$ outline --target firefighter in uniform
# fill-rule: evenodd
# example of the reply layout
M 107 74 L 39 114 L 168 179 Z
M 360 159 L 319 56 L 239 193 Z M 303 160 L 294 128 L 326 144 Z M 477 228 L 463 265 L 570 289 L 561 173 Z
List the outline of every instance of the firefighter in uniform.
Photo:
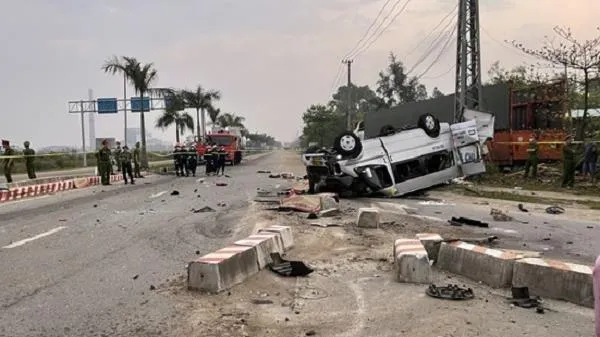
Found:
M 206 147 L 205 155 L 206 165 L 206 175 L 210 175 L 214 170 L 215 163 L 214 156 L 215 158 L 214 148 L 212 143 L 208 143 Z
M 224 172 L 226 163 L 226 159 L 227 153 L 224 146 L 220 146 L 218 150 L 218 156 L 216 168 L 216 173 L 218 176 L 220 171 L 222 175 L 224 175 Z
M 179 166 L 180 160 L 180 155 L 179 144 L 177 143 L 174 148 L 173 152 L 173 156 L 175 171 L 176 175 L 179 176 L 179 172 L 180 170 Z
M 565 141 L 563 147 L 563 167 L 562 188 L 566 187 L 571 188 L 574 186 L 575 174 L 575 150 L 572 145 L 572 136 L 568 135 L 570 136 L 565 137 Z
M 195 148 L 195 146 L 191 145 L 189 146 L 188 152 L 187 163 L 188 173 L 191 173 L 194 178 L 196 174 L 197 162 L 197 156 Z
M 188 176 L 187 160 L 188 156 L 187 150 L 184 145 L 180 143 L 180 147 L 179 151 L 180 151 L 179 161 L 180 175 L 183 176 Z
M 528 152 L 528 159 L 525 166 L 525 170 L 524 177 L 528 178 L 530 169 L 531 171 L 531 175 L 535 180 L 537 177 L 537 172 L 539 160 L 538 155 L 539 146 L 535 135 L 532 135 L 529 141 L 527 152 Z

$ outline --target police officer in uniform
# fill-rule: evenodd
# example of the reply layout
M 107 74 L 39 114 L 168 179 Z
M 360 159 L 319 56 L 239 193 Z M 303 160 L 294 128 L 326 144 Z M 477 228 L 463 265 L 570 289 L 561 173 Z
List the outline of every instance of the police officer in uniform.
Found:
M 224 146 L 220 146 L 218 150 L 218 158 L 216 168 L 216 173 L 218 176 L 220 171 L 222 175 L 224 175 L 224 172 L 226 163 L 226 159 L 227 153 Z
M 117 172 L 121 172 L 122 168 L 121 161 L 121 154 L 122 150 L 120 141 L 117 141 L 116 143 L 116 147 L 114 151 L 114 156 L 116 163 L 117 168 Z
M 187 160 L 188 156 L 187 150 L 182 142 L 181 144 L 180 142 L 180 155 L 179 159 L 180 175 L 183 176 L 188 176 Z
M 122 149 L 120 156 L 120 167 L 122 168 L 122 172 L 125 185 L 129 183 L 127 177 L 128 175 L 132 185 L 135 184 L 134 180 L 132 162 L 133 157 L 127 145 L 125 145 Z
M 571 188 L 574 186 L 575 174 L 575 150 L 572 144 L 572 136 L 568 135 L 565 139 L 563 147 L 563 168 L 562 187 L 564 188 L 566 187 Z
M 12 175 L 12 171 L 14 164 L 14 159 L 12 158 L 4 158 L 3 166 L 5 178 L 6 178 L 7 183 L 11 183 L 13 182 Z M 2 141 L 2 145 L 4 149 L 4 156 L 14 156 L 14 151 L 10 146 L 10 145 L 9 141 L 3 140 Z
M 26 169 L 28 176 L 29 179 L 36 179 L 35 168 L 34 166 L 35 152 L 34 150 L 30 148 L 30 142 L 25 140 L 24 144 L 25 150 L 24 148 L 23 154 L 25 158 L 25 163 Z
M 530 169 L 531 169 L 531 175 L 535 180 L 537 177 L 537 170 L 539 161 L 538 158 L 538 152 L 539 148 L 537 140 L 535 135 L 532 135 L 529 141 L 527 152 L 528 152 L 528 159 L 526 163 L 525 168 L 524 178 L 528 178 Z
M 207 176 L 211 174 L 214 170 L 215 164 L 215 155 L 213 145 L 212 143 L 208 143 L 206 149 L 205 153 L 206 167 L 206 174 Z
M 98 152 L 98 157 L 100 162 L 100 166 L 101 170 L 100 169 L 101 185 L 110 185 L 110 175 L 112 168 L 111 155 L 111 151 L 108 145 L 108 140 L 102 140 L 102 148 Z
M 134 177 L 137 178 L 143 178 L 143 176 L 141 176 L 140 167 L 140 143 L 138 140 L 135 145 L 133 152 Z

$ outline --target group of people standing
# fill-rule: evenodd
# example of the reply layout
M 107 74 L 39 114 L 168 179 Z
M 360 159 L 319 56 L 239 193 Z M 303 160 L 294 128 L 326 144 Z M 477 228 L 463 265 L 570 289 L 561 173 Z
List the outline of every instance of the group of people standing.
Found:
M 562 158 L 563 168 L 561 186 L 564 188 L 572 188 L 575 182 L 576 164 L 576 150 L 573 144 L 573 137 L 569 134 L 564 140 L 562 152 Z M 584 146 L 584 153 L 581 171 L 584 177 L 589 175 L 591 182 L 595 182 L 596 166 L 598 156 L 597 145 L 593 142 L 587 142 Z M 526 163 L 524 177 L 528 178 L 530 171 L 533 178 L 537 178 L 537 171 L 539 160 L 539 146 L 536 134 L 532 136 L 529 141 L 527 152 L 528 152 L 528 159 Z
M 116 147 L 113 152 L 109 147 L 108 140 L 103 140 L 101 149 L 96 153 L 97 167 L 99 176 L 100 176 L 102 185 L 110 185 L 110 175 L 114 174 L 113 159 L 116 163 L 117 171 L 122 172 L 125 185 L 127 183 L 135 184 L 134 178 L 143 178 L 140 171 L 140 142 L 136 142 L 135 147 L 131 152 L 126 144 L 122 147 L 119 141 L 116 142 Z
M 3 155 L 8 157 L 4 158 L 3 165 L 3 170 L 7 183 L 13 183 L 12 175 L 12 171 L 15 163 L 14 158 L 10 158 L 9 156 L 14 156 L 16 155 L 15 151 L 11 148 L 9 141 L 3 139 L 2 144 L 4 151 Z M 34 166 L 35 152 L 30 146 L 30 142 L 25 140 L 24 145 L 23 155 L 25 159 L 25 163 L 27 174 L 29 179 L 36 179 L 35 168 Z
M 176 176 L 189 176 L 190 174 L 195 177 L 197 165 L 198 165 L 197 158 L 196 148 L 193 146 L 189 146 L 187 150 L 183 144 L 176 144 L 173 152 L 173 156 L 175 168 Z
M 227 154 L 226 150 L 224 146 L 219 146 L 214 143 L 208 143 L 204 156 L 206 163 L 206 174 L 207 176 L 212 174 L 219 175 L 219 174 L 224 175 L 225 168 L 226 164 Z

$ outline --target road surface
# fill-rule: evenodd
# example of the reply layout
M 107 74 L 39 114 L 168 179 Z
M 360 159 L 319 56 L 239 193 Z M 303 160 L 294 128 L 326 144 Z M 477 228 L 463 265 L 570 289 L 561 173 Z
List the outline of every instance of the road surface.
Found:
M 95 166 L 90 166 L 88 167 L 79 168 L 75 169 L 61 170 L 50 171 L 36 172 L 37 179 L 38 178 L 58 177 L 65 176 L 74 176 L 93 175 L 95 171 Z M 27 174 L 12 174 L 13 182 L 17 183 L 28 180 Z M 172 160 L 166 160 L 164 161 L 159 161 L 149 162 L 150 167 L 157 166 L 172 163 Z M 2 181 L 4 184 L 6 181 L 3 176 Z
M 136 185 L 99 186 L 0 205 L 0 330 L 1 337 L 105 336 L 154 336 L 169 330 L 178 312 L 177 303 L 160 295 L 161 285 L 184 275 L 186 263 L 200 254 L 208 253 L 250 233 L 252 224 L 243 223 L 247 208 L 258 187 L 275 184 L 267 176 L 256 174 L 257 170 L 276 169 L 281 157 L 274 153 L 236 167 L 226 167 L 230 178 L 206 177 L 203 183 L 192 177 L 154 176 L 136 180 Z M 207 206 L 214 208 L 216 212 L 194 213 L 190 210 Z M 225 181 L 229 186 L 217 187 L 215 181 Z M 218 202 L 225 202 L 224 207 L 217 206 Z M 169 195 L 176 190 L 180 195 Z

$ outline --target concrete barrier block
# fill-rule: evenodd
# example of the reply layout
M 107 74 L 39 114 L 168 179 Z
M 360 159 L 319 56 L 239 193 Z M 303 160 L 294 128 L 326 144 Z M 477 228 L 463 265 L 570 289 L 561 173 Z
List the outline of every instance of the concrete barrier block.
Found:
M 443 242 L 443 238 L 439 234 L 433 233 L 420 233 L 416 234 L 416 238 L 423 244 L 428 254 L 429 260 L 437 261 L 441 244 Z
M 418 239 L 397 239 L 394 244 L 394 266 L 396 277 L 399 282 L 410 283 L 431 283 L 431 268 L 428 257 L 428 254 L 423 245 Z
M 248 246 L 230 246 L 203 256 L 188 264 L 188 288 L 192 290 L 198 290 L 207 291 L 215 293 L 222 291 L 242 282 L 259 271 L 257 252 L 256 247 Z
M 512 283 L 514 262 L 520 257 L 515 254 L 458 241 L 450 243 L 442 243 L 440 249 L 436 265 L 441 269 L 460 275 L 464 276 L 476 281 L 480 281 L 492 287 L 498 288 L 509 287 Z
M 273 225 L 259 230 L 259 234 L 263 232 L 268 232 L 275 233 L 279 234 L 284 249 L 287 250 L 293 247 L 294 243 L 292 228 L 288 226 Z
M 374 208 L 360 208 L 358 211 L 357 226 L 361 228 L 379 228 L 380 216 L 378 209 Z
M 593 267 L 553 260 L 537 258 L 525 258 L 514 262 L 512 285 L 516 287 L 528 287 L 531 294 L 535 296 L 539 296 L 552 299 L 563 300 L 590 308 L 594 308 L 593 279 Z
M 234 242 L 235 245 L 244 246 L 255 247 L 257 251 L 257 261 L 260 269 L 265 268 L 268 264 L 273 263 L 270 254 L 276 252 L 283 254 L 284 252 L 284 246 L 280 234 L 269 232 L 263 232 L 261 233 L 252 235 L 242 240 Z

